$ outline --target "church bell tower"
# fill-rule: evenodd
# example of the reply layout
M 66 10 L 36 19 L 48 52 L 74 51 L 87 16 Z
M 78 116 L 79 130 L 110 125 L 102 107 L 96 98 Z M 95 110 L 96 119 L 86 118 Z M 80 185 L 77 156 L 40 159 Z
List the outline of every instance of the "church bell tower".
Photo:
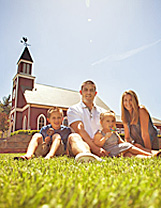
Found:
M 28 44 L 25 41 L 25 47 L 17 63 L 17 72 L 14 78 L 13 79 L 12 98 L 12 102 L 11 119 L 13 123 L 11 132 L 22 128 L 21 124 L 22 122 L 22 114 L 24 107 L 25 109 L 27 104 L 26 102 L 24 94 L 26 90 L 31 90 L 34 88 L 34 84 L 35 78 L 36 77 L 32 76 L 32 68 L 33 60 L 31 56 L 30 52 L 28 48 Z

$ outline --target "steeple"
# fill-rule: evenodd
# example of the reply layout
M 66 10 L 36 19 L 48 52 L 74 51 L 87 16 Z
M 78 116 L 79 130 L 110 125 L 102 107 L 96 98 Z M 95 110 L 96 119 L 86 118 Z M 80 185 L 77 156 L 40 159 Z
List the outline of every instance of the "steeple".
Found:
M 26 46 L 20 58 L 18 62 L 20 61 L 20 59 L 21 59 L 32 62 L 33 64 L 33 61 L 29 51 L 28 47 Z M 17 62 L 17 64 L 18 64 L 18 63 Z
M 30 54 L 28 47 L 26 46 L 22 54 L 17 63 L 18 67 L 18 69 L 17 73 L 19 74 L 32 75 L 32 66 L 33 60 Z

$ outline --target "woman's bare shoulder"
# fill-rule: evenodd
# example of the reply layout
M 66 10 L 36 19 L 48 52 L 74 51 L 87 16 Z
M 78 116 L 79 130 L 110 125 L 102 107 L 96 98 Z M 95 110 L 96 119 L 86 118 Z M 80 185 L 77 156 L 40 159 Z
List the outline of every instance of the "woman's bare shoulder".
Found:
M 141 105 L 139 107 L 139 113 L 142 114 L 149 114 L 148 111 L 145 106 Z
M 144 107 L 146 106 L 143 106 L 139 108 L 139 111 L 140 121 L 145 122 L 147 121 L 148 123 L 149 118 L 149 114 L 146 108 Z

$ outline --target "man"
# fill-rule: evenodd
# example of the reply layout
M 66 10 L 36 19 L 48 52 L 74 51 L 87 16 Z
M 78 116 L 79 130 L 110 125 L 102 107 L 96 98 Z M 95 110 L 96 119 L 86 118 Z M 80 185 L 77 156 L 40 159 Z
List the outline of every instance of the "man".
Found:
M 82 101 L 79 103 L 69 108 L 67 112 L 68 120 L 70 127 L 73 129 L 76 134 L 71 134 L 69 137 L 68 142 L 70 146 L 69 150 L 70 149 L 74 156 L 81 152 L 86 153 L 90 153 L 90 151 L 96 155 L 99 156 L 108 156 L 108 152 L 94 144 L 93 139 L 94 135 L 99 128 L 100 130 L 100 113 L 103 112 L 103 109 L 99 107 L 94 104 L 94 99 L 97 93 L 96 88 L 96 86 L 94 82 L 90 80 L 88 80 L 82 83 L 80 93 L 82 96 Z

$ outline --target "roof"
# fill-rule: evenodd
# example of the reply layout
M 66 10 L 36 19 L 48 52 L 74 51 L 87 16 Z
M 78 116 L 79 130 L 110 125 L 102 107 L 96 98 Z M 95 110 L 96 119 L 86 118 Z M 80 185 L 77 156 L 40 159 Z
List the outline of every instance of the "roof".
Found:
M 156 118 L 152 117 L 152 122 L 156 125 L 161 125 L 161 120 L 160 120 Z
M 25 48 L 22 54 L 17 63 L 18 65 L 18 63 L 21 59 L 32 62 L 33 64 L 33 60 L 30 54 L 28 47 L 25 47 Z
M 48 106 L 56 106 L 64 108 L 68 108 L 73 105 L 79 102 L 80 100 L 80 96 L 79 92 L 72 90 L 66 89 L 50 86 L 49 85 L 37 84 L 35 83 L 32 91 L 26 90 L 24 94 L 26 101 L 28 104 L 32 104 Z M 109 107 L 97 96 L 96 95 L 95 103 L 99 106 L 105 109 L 105 110 L 109 110 Z

